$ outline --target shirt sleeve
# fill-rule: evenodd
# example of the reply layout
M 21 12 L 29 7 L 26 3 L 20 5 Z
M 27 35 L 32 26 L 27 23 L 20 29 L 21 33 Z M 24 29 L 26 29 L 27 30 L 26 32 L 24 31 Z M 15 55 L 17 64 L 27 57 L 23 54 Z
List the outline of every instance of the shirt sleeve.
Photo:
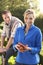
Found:
M 3 30 L 1 36 L 6 36 L 6 31 L 5 33 L 6 28 L 5 30 L 5 25 L 4 23 Z
M 33 54 L 39 53 L 41 49 L 42 37 L 42 33 L 40 31 L 37 35 L 35 44 L 36 46 L 35 47 L 31 47 L 31 51 L 29 51 Z
M 11 37 L 14 38 L 15 37 L 15 33 L 17 29 L 17 28 L 21 27 L 21 23 L 17 23 L 19 24 L 16 24 L 14 28 L 12 34 L 11 32 Z

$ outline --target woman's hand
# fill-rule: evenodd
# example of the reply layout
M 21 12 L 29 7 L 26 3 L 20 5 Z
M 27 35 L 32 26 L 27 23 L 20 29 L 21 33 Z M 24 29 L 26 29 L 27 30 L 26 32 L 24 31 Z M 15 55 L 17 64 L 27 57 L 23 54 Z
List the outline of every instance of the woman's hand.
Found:
M 30 50 L 31 50 L 30 46 L 29 48 L 28 45 L 23 45 L 23 44 L 19 42 L 16 46 L 15 46 L 18 51 L 23 52 Z
M 23 44 L 18 43 L 18 44 L 15 45 L 15 48 L 20 52 L 24 52 L 24 48 Z
M 21 46 L 19 47 L 23 47 L 21 48 L 25 51 L 31 50 L 30 46 L 29 48 L 28 45 L 24 45 L 21 43 L 17 43 Z

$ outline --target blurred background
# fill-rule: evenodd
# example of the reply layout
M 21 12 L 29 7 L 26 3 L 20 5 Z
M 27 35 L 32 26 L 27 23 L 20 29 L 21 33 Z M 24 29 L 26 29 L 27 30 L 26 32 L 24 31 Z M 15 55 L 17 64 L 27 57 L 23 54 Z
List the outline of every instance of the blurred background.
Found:
M 35 23 L 34 23 L 36 26 L 38 26 L 41 30 L 42 31 L 42 35 L 43 35 L 43 0 L 0 0 L 0 41 L 1 41 L 1 33 L 3 28 L 3 24 L 5 23 L 3 22 L 2 16 L 1 17 L 3 10 L 10 10 L 13 16 L 15 16 L 22 20 L 22 21 L 25 22 L 23 21 L 23 14 L 25 10 L 29 8 L 31 9 L 31 8 L 35 10 L 36 13 L 36 19 L 35 19 Z M 40 55 L 40 64 L 39 65 L 43 65 L 43 40 L 42 40 L 42 48 L 41 51 L 39 55 Z M 12 56 L 12 57 L 9 59 L 9 61 L 8 61 L 10 63 L 10 65 L 13 65 L 16 57 L 16 54 L 15 57 Z M 1 65 L 2 61 L 1 61 L 1 56 L 0 56 L 0 65 Z M 5 43 L 4 46 L 6 45 L 7 42 L 6 42 L 6 40 L 5 40 Z M 42 36 L 43 37 L 43 36 Z

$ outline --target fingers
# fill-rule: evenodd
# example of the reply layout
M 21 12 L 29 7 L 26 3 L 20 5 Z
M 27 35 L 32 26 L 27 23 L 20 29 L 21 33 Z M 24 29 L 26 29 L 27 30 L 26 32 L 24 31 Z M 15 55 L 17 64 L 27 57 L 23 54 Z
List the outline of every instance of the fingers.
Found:
M 4 48 L 0 48 L 0 53 L 2 53 L 6 51 L 6 49 Z
M 16 49 L 21 52 L 24 52 L 32 49 L 29 47 L 27 46 L 29 45 L 25 45 L 19 42 L 16 46 Z
M 19 47 L 20 45 L 20 50 L 23 51 L 27 51 L 32 49 L 27 45 L 21 44 L 23 43 L 18 43 Z
M 15 47 L 18 51 L 20 47 L 20 45 L 16 44 Z
M 17 44 L 21 46 L 19 47 L 23 47 L 21 48 L 25 49 L 25 45 L 21 43 L 19 43 Z
M 18 51 L 23 52 L 24 52 L 24 47 L 22 45 L 18 44 L 15 45 L 15 46 Z

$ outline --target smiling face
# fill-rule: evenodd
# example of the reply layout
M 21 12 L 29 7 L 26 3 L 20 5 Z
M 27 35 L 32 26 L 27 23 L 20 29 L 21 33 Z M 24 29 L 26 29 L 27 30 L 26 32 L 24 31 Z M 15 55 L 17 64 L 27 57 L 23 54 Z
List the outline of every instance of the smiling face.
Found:
M 30 25 L 34 23 L 34 19 L 33 14 L 25 14 L 24 17 L 24 23 Z
M 24 22 L 27 26 L 28 23 L 28 25 L 32 25 L 33 24 L 35 19 L 34 14 L 35 13 L 31 10 L 29 9 L 25 11 L 24 16 Z
M 5 23 L 9 24 L 9 23 L 11 19 L 11 14 L 9 13 L 4 13 L 6 14 L 2 14 L 2 17 L 5 22 Z

